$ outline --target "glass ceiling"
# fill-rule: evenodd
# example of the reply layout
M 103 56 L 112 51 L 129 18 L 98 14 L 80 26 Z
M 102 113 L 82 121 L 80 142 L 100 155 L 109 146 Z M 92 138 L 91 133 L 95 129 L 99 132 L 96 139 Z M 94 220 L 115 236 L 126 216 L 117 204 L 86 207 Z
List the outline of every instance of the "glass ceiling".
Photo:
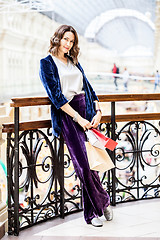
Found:
M 39 11 L 58 22 L 71 25 L 78 31 L 78 33 L 86 37 L 89 41 L 93 41 L 97 42 L 104 47 L 110 50 L 114 50 L 121 55 L 129 49 L 137 46 L 138 47 L 142 46 L 147 51 L 153 54 L 154 46 L 155 16 L 156 0 L 41 0 L 37 1 L 31 0 L 27 1 L 21 0 L 16 0 L 10 1 L 4 0 L 0 2 L 0 11 L 16 11 L 16 5 L 23 3 L 23 5 L 28 6 L 22 11 Z

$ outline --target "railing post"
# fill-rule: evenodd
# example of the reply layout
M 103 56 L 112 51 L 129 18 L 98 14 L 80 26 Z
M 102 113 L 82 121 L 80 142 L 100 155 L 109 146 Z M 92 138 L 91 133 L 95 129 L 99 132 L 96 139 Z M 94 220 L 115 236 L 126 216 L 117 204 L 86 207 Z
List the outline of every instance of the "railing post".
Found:
M 115 102 L 111 102 L 111 137 L 114 141 L 115 139 Z M 116 188 L 115 190 L 116 183 L 115 185 L 116 181 L 115 183 L 116 179 L 116 169 L 114 168 L 110 171 L 112 171 L 112 200 L 111 202 L 114 207 L 116 204 Z M 112 155 L 112 160 L 115 165 L 115 151 L 113 151 L 111 155 Z
M 55 156 L 54 154 L 55 160 L 55 166 L 54 164 L 55 172 L 55 194 L 56 192 L 55 197 L 56 201 L 55 202 L 55 214 L 58 215 L 58 184 L 61 184 L 57 181 L 59 181 L 59 174 L 58 176 L 59 172 L 58 174 L 59 168 L 59 161 L 58 156 L 57 145 L 57 141 L 58 141 L 56 137 L 54 135 L 54 142 L 53 140 L 54 144 L 54 146 Z
M 58 156 L 59 160 L 58 158 L 59 166 L 60 166 L 58 176 L 59 176 L 60 190 L 60 214 L 61 218 L 64 218 L 64 141 L 62 135 L 60 135 L 60 139 L 59 152 Z
M 13 234 L 13 226 L 12 222 L 13 220 L 12 211 L 11 198 L 12 178 L 12 171 L 11 162 L 10 155 L 11 139 L 11 133 L 7 133 L 7 174 L 8 190 L 8 233 L 9 235 Z
M 14 235 L 19 235 L 19 107 L 15 107 L 14 110 L 14 131 L 15 135 L 14 150 L 15 159 L 14 168 Z
M 33 185 L 33 175 L 34 173 L 33 168 L 32 166 L 30 170 L 31 176 L 30 188 L 31 194 L 30 192 L 31 196 L 31 222 L 33 225 L 34 221 L 34 217 L 33 204 L 34 195 L 33 188 L 34 188 Z M 33 131 L 30 131 L 29 133 L 30 149 L 30 165 L 34 164 L 33 157 L 33 151 L 32 153 L 33 145 Z
M 111 174 L 111 170 L 110 170 L 106 173 L 108 173 L 108 181 L 107 185 L 108 183 L 108 187 L 107 191 L 110 197 L 112 190 L 112 183 Z M 108 135 L 107 135 L 110 139 L 111 137 L 111 123 L 108 123 L 107 126 L 107 131 Z M 109 157 L 110 155 L 112 159 L 112 151 L 111 150 L 107 150 L 107 152 L 109 153 Z
M 139 184 L 140 186 L 139 181 L 139 164 L 140 156 L 138 155 L 140 155 L 138 151 L 139 149 L 139 122 L 136 122 L 136 157 L 137 171 L 137 199 L 139 199 Z

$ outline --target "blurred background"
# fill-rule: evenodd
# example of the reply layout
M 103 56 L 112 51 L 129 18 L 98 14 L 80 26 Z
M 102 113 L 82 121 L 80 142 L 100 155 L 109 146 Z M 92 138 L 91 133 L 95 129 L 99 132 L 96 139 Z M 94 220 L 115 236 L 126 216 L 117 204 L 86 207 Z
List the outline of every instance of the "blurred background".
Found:
M 44 94 L 43 88 L 39 79 L 39 60 L 48 54 L 49 40 L 58 26 L 62 24 L 68 24 L 73 26 L 77 31 L 79 35 L 80 55 L 79 59 L 88 76 L 89 80 L 94 81 L 95 87 L 99 93 L 108 91 L 115 92 L 113 77 L 111 75 L 114 62 L 119 69 L 119 73 L 123 74 L 125 66 L 130 76 L 131 82 L 134 80 L 139 80 L 140 87 L 149 89 L 149 91 L 153 91 L 154 75 L 159 68 L 160 60 L 159 40 L 160 36 L 159 32 L 160 0 L 83 0 L 79 1 L 75 0 L 13 0 L 0 0 L 0 102 L 1 104 L 13 97 L 18 96 L 32 96 Z M 123 86 L 123 82 L 119 77 L 119 84 Z M 136 92 L 140 88 L 136 89 L 131 89 Z M 152 82 L 152 87 L 147 85 Z M 102 86 L 105 82 L 106 87 Z M 121 88 L 121 92 L 125 89 Z
M 6 161 L 6 136 L 4 133 L 2 139 L 2 123 L 13 121 L 13 109 L 9 106 L 11 98 L 15 97 L 40 96 L 45 96 L 46 94 L 39 78 L 39 65 L 40 59 L 48 55 L 48 50 L 50 38 L 60 24 L 70 24 L 77 30 L 79 37 L 80 54 L 79 60 L 85 71 L 88 78 L 91 82 L 97 94 L 117 93 L 116 94 L 129 92 L 132 93 L 151 93 L 160 91 L 159 86 L 155 86 L 156 71 L 160 69 L 160 0 L 50 0 L 0 0 L 0 177 L 0 185 L 3 192 L 3 199 L 5 202 L 7 198 Z M 152 111 L 156 112 L 160 110 L 158 103 L 136 102 L 125 103 L 118 103 L 118 108 L 117 112 L 124 113 L 141 111 Z M 24 108 L 20 113 L 20 121 L 26 121 L 37 119 L 50 119 L 50 113 L 49 106 L 43 106 L 39 107 L 30 107 Z M 104 114 L 110 114 L 110 106 L 103 102 L 101 106 Z

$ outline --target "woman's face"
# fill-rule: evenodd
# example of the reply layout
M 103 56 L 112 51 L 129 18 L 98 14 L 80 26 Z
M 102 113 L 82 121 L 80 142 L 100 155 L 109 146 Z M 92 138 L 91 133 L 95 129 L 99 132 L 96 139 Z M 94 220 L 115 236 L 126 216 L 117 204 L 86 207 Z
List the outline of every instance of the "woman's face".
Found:
M 73 46 L 75 38 L 74 34 L 72 32 L 66 31 L 68 32 L 65 32 L 60 42 L 60 44 L 59 49 L 58 49 L 60 53 L 64 53 L 62 54 L 68 53 L 68 52 Z

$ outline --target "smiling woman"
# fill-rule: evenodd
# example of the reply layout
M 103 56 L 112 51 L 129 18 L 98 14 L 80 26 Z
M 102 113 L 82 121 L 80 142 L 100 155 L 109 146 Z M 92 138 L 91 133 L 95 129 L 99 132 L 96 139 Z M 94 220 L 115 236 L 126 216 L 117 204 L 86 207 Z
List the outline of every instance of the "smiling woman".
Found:
M 57 58 L 59 59 L 66 64 L 67 64 L 67 59 L 65 55 L 70 51 L 73 46 L 74 42 L 74 34 L 71 32 L 65 32 L 62 39 L 61 38 L 60 45 L 58 51 L 58 53 Z
M 50 41 L 50 47 L 49 49 L 50 55 L 40 61 L 40 77 L 48 95 L 52 103 L 51 108 L 51 113 L 53 133 L 56 137 L 62 132 L 63 137 L 67 146 L 77 175 L 82 183 L 82 187 L 84 211 L 84 216 L 87 223 L 97 227 L 103 225 L 99 218 L 104 213 L 106 220 L 112 220 L 112 211 L 110 207 L 109 208 L 110 200 L 108 193 L 102 187 L 98 173 L 96 171 L 90 170 L 85 143 L 86 137 L 84 131 L 91 128 L 97 128 L 101 119 L 101 112 L 97 96 L 86 77 L 82 68 L 78 60 L 79 47 L 78 46 L 78 37 L 74 28 L 67 25 L 61 25 L 56 31 Z
M 59 53 L 61 56 L 60 58 L 63 58 L 63 61 L 67 53 L 72 57 L 74 64 L 78 63 L 78 62 L 77 58 L 79 53 L 78 40 L 78 36 L 75 30 L 70 26 L 66 27 L 68 28 L 62 27 L 58 28 L 57 30 L 51 38 L 50 41 L 49 52 L 52 53 L 50 54 L 59 58 Z M 61 55 L 61 50 L 62 50 L 62 54 Z M 64 55 L 63 53 L 64 50 Z M 65 26 L 64 24 L 63 26 Z
M 74 34 L 71 32 L 65 32 L 62 39 L 61 38 L 60 44 L 59 51 L 64 53 L 65 54 L 69 52 L 67 51 L 70 51 L 73 46 L 74 42 Z

